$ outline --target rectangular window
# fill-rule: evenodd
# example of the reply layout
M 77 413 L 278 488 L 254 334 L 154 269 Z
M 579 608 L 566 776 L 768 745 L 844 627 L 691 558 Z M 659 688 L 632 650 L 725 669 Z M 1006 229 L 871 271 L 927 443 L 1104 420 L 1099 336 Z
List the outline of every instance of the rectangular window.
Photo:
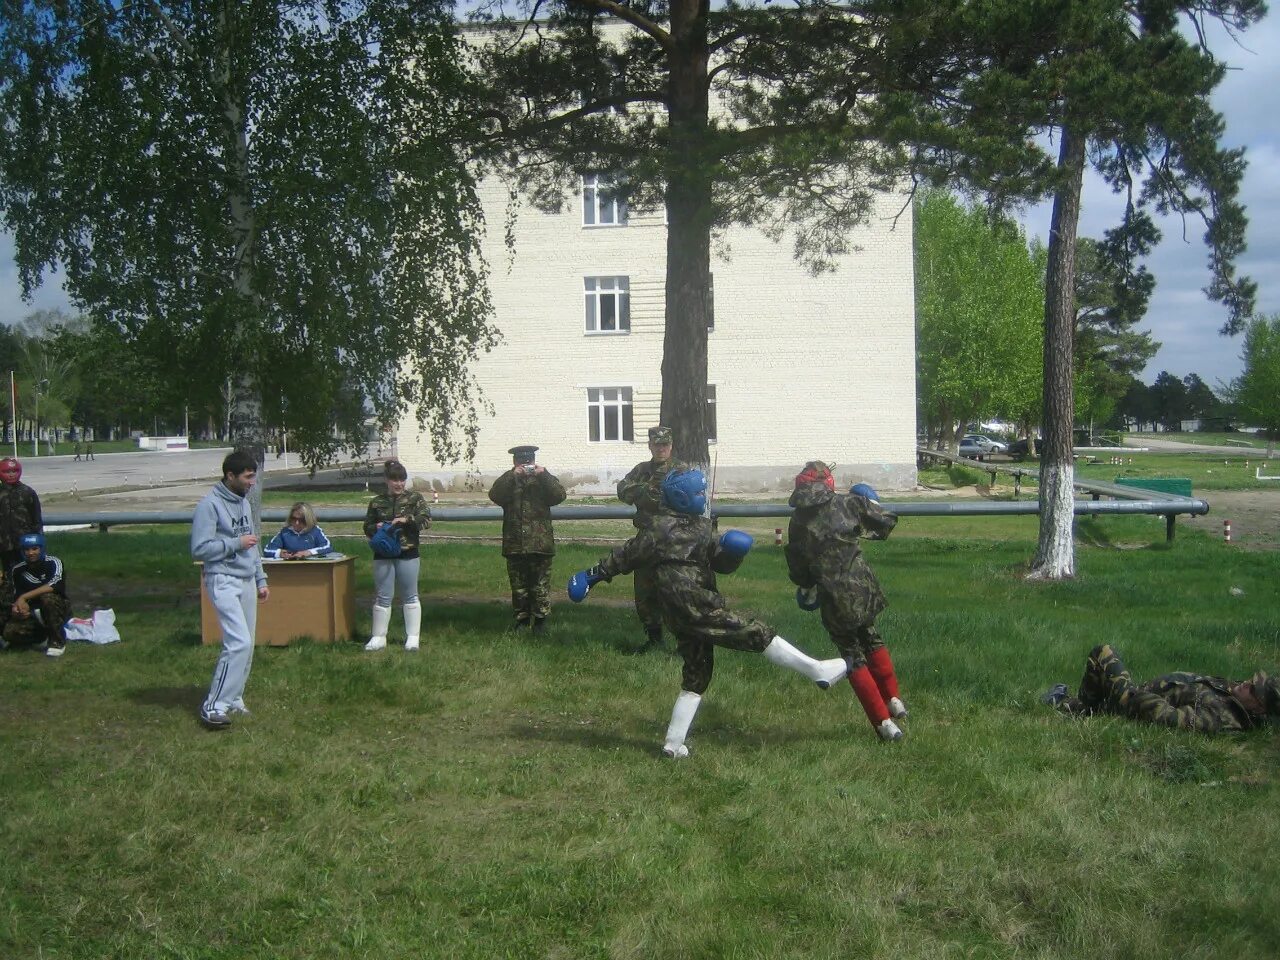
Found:
M 705 418 L 705 423 L 708 441 L 713 443 L 717 441 L 716 396 L 716 386 L 710 383 L 707 387 L 707 402 Z
M 627 224 L 627 207 L 624 199 L 619 197 L 615 186 L 604 176 L 597 174 L 587 174 L 582 177 L 583 224 L 589 226 L 621 226 Z
M 634 439 L 633 421 L 632 388 L 627 387 L 588 388 L 589 442 L 630 441 Z
M 611 333 L 630 332 L 629 299 L 629 278 L 625 276 L 584 277 L 585 305 L 585 329 L 587 333 Z

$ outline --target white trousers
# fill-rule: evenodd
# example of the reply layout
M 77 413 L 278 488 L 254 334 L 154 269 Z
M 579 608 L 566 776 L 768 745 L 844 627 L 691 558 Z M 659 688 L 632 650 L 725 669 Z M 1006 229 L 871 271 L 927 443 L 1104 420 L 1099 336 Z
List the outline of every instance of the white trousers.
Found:
M 233 705 L 241 702 L 253 660 L 257 607 L 257 586 L 254 578 L 240 578 L 218 573 L 205 575 L 205 588 L 217 615 L 222 635 L 222 649 L 214 669 L 211 685 L 204 703 L 205 712 L 225 712 Z

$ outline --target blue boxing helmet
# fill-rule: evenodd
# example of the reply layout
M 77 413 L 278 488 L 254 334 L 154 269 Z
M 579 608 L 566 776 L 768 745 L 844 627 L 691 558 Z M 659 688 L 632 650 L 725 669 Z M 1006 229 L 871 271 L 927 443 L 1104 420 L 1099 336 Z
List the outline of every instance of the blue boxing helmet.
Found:
M 700 515 L 704 513 L 706 505 L 706 475 L 697 468 L 685 470 L 671 470 L 663 480 L 661 487 L 663 501 L 671 509 L 679 513 L 691 515 Z
M 874 502 L 879 502 L 878 494 L 869 484 L 863 483 L 855 483 L 850 490 L 850 494 L 857 495 L 865 498 Z
M 29 533 L 22 536 L 19 543 L 20 549 L 25 550 L 31 548 L 37 548 L 40 552 L 40 559 L 45 559 L 45 539 L 42 533 Z

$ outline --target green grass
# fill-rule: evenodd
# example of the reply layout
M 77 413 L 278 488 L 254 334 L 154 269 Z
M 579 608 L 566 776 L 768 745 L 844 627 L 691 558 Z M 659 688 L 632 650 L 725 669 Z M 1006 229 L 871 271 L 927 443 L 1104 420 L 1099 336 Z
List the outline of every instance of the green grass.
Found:
M 0 655 L 0 958 L 658 958 L 1269 957 L 1280 935 L 1274 896 L 1280 880 L 1276 733 L 1214 739 L 1104 718 L 1070 721 L 1039 705 L 1037 694 L 1059 679 L 1074 684 L 1094 643 L 1117 644 L 1139 678 L 1179 667 L 1239 676 L 1280 661 L 1274 597 L 1280 554 L 1245 553 L 1190 532 L 1166 548 L 1161 524 L 1138 517 L 1082 522 L 1076 581 L 1034 586 L 1020 577 L 1034 545 L 1035 520 L 970 543 L 952 520 L 907 520 L 892 540 L 867 546 L 892 605 L 880 620 L 913 711 L 904 743 L 879 745 L 846 686 L 825 694 L 754 656 L 723 650 L 684 763 L 663 762 L 657 749 L 679 683 L 676 658 L 626 655 L 637 636 L 627 577 L 599 587 L 581 607 L 557 601 L 551 634 L 536 642 L 506 634 L 505 573 L 492 545 L 431 542 L 424 553 L 425 650 L 365 655 L 356 643 L 259 649 L 246 698 L 256 713 L 226 734 L 202 731 L 194 719 L 216 652 L 198 644 L 197 590 L 182 531 L 52 534 L 82 612 L 94 601 L 115 607 L 125 642 L 108 648 L 73 647 L 60 662 L 22 651 Z M 817 618 L 795 608 L 780 549 L 763 537 L 740 572 L 721 581 L 731 599 L 816 655 L 831 651 Z M 555 582 L 599 556 L 603 546 L 566 544 L 556 559 Z M 371 586 L 363 560 L 358 585 L 362 630 Z

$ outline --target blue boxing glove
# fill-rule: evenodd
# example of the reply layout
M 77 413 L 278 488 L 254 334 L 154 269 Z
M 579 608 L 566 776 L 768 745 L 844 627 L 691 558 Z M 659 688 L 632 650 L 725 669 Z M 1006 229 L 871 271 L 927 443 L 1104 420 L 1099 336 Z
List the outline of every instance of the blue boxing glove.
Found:
M 744 558 L 753 546 L 753 538 L 743 531 L 732 529 L 727 531 L 720 537 L 719 544 L 720 550 L 736 558 Z
M 816 586 L 808 588 L 797 587 L 796 592 L 796 600 L 797 604 L 801 609 L 812 612 L 819 609 L 820 603 Z
M 602 581 L 608 582 L 612 579 L 602 571 L 602 567 L 598 564 L 589 570 L 576 572 L 568 582 L 567 589 L 568 595 L 572 602 L 579 603 L 585 599 L 593 586 Z

